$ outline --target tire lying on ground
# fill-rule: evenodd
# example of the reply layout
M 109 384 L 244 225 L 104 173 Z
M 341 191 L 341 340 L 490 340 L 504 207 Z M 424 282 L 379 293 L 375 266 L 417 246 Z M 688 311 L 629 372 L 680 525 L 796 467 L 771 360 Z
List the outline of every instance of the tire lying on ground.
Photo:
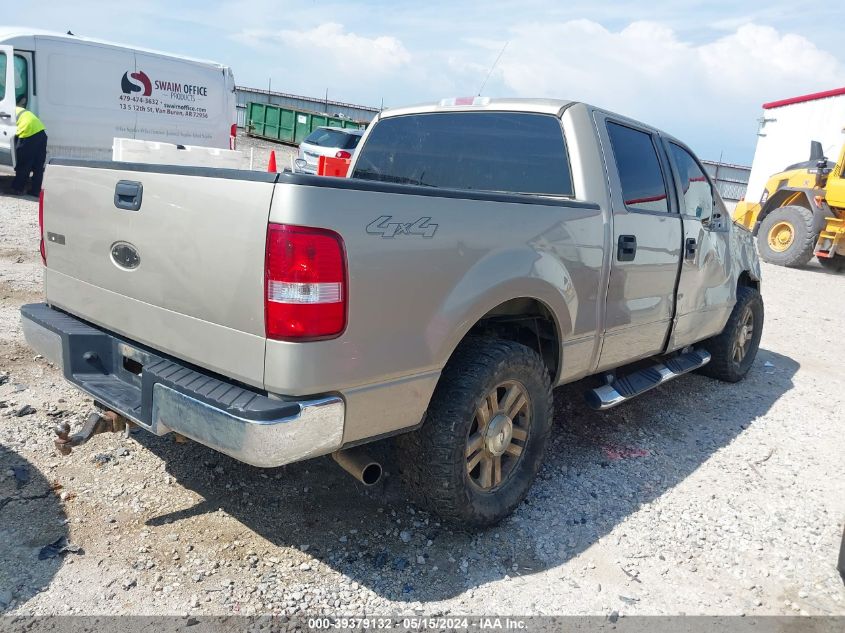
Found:
M 845 256 L 836 254 L 832 258 L 818 257 L 818 260 L 822 268 L 834 272 L 845 272 Z
M 764 318 L 764 308 L 760 292 L 754 288 L 742 286 L 737 289 L 737 301 L 725 327 L 720 334 L 703 342 L 702 346 L 711 354 L 711 361 L 698 371 L 703 374 L 727 382 L 737 382 L 745 377 L 752 366 L 758 350 L 761 337 Z
M 548 369 L 541 358 L 534 350 L 513 341 L 483 338 L 474 338 L 463 342 L 444 369 L 420 430 L 397 437 L 398 462 L 406 483 L 417 500 L 445 519 L 464 527 L 482 527 L 495 524 L 513 511 L 525 496 L 541 465 L 552 423 L 552 391 Z
M 798 267 L 806 265 L 812 257 L 818 237 L 813 211 L 799 206 L 786 206 L 773 211 L 765 217 L 760 226 L 757 237 L 758 249 L 761 258 L 767 262 L 787 267 Z

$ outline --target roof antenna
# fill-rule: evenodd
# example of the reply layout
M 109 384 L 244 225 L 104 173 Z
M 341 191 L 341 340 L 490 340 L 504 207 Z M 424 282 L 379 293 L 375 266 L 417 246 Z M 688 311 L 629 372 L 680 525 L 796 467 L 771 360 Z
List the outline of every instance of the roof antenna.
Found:
M 480 87 L 478 91 L 478 96 L 480 96 L 486 84 L 495 68 L 496 67 L 509 43 L 509 41 L 506 41 L 499 54 L 495 60 L 483 82 Z
M 68 30 L 66 34 L 71 36 L 75 36 L 75 34 L 73 34 L 71 30 Z

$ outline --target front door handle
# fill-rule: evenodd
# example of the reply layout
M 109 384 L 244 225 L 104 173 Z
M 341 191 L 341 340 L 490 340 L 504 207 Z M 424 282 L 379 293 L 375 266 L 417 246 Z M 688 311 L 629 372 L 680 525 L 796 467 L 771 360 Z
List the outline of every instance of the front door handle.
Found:
M 632 235 L 620 235 L 618 239 L 617 261 L 633 261 L 635 258 L 637 247 L 637 243 L 636 236 Z
M 685 242 L 685 255 L 686 259 L 690 260 L 694 260 L 696 255 L 697 247 L 697 243 L 695 238 L 687 238 Z

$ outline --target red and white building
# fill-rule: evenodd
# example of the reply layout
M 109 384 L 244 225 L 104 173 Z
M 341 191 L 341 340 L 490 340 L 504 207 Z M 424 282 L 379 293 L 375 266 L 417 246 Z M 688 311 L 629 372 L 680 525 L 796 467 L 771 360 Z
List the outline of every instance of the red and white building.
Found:
M 748 202 L 758 201 L 770 176 L 784 170 L 790 165 L 808 160 L 811 141 L 820 141 L 826 156 L 833 161 L 837 159 L 845 137 L 842 132 L 845 127 L 845 87 L 786 99 L 764 104 L 758 139 L 745 198 Z

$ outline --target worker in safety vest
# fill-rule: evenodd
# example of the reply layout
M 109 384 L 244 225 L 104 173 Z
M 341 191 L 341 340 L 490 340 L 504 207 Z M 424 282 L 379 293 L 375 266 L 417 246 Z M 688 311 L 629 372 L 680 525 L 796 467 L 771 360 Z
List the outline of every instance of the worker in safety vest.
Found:
M 31 172 L 33 178 L 27 192 L 30 196 L 39 196 L 41 190 L 45 164 L 46 160 L 47 136 L 44 125 L 37 116 L 23 107 L 25 103 L 25 96 L 18 100 L 16 111 L 17 124 L 15 142 L 15 153 L 16 157 L 15 168 L 16 173 L 11 186 L 11 193 L 18 195 L 23 194 Z

